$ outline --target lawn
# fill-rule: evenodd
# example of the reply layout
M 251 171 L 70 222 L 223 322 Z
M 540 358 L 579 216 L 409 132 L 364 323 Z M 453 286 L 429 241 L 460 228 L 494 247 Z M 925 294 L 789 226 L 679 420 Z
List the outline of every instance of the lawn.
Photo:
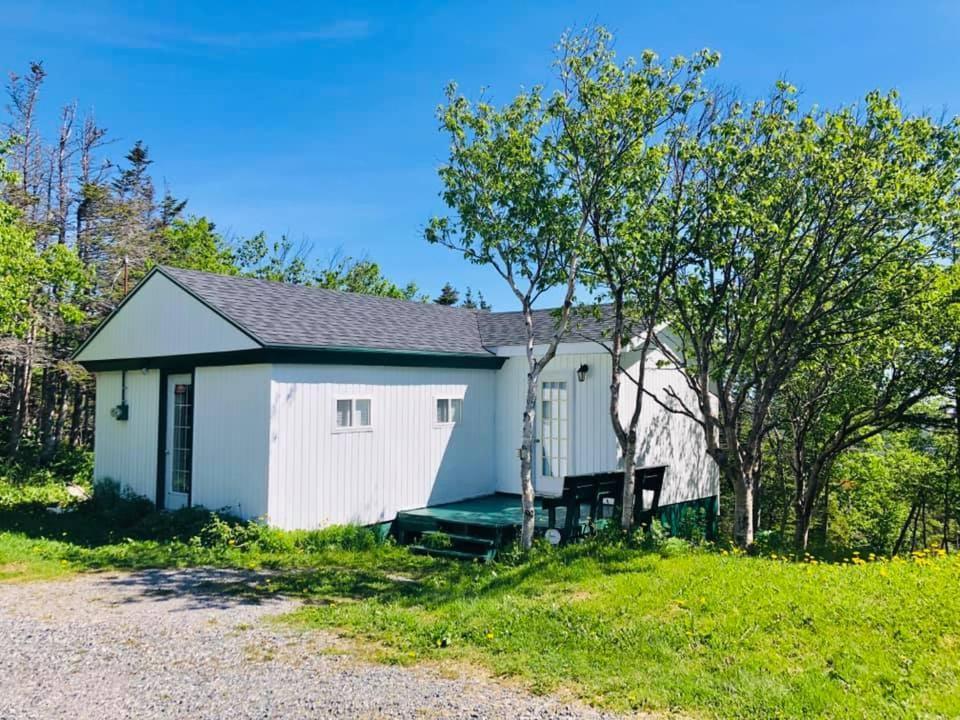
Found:
M 164 515 L 133 513 L 122 503 L 105 503 L 60 514 L 49 514 L 35 498 L 20 503 L 9 497 L 0 505 L 0 577 L 10 582 L 94 569 L 206 565 L 282 569 L 249 594 L 289 593 L 310 602 L 283 622 L 335 631 L 357 639 L 383 662 L 472 663 L 541 692 L 565 690 L 595 705 L 616 710 L 674 711 L 687 715 L 722 718 L 866 718 L 960 717 L 960 557 L 930 553 L 908 560 L 882 561 L 856 558 L 834 564 L 769 557 L 749 557 L 671 543 L 654 552 L 594 541 L 556 551 L 542 549 L 523 563 L 466 564 L 415 557 L 361 529 L 345 528 L 309 533 L 286 533 L 218 520 L 200 510 Z

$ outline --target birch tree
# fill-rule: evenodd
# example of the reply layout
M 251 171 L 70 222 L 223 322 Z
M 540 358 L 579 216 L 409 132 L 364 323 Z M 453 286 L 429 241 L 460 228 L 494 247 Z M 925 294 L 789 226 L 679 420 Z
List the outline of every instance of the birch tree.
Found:
M 601 29 L 589 35 L 572 38 L 565 43 L 559 63 L 563 90 L 553 103 L 564 136 L 562 161 L 579 196 L 594 195 L 583 252 L 582 282 L 594 292 L 596 302 L 606 304 L 603 315 L 610 328 L 600 342 L 611 357 L 609 416 L 623 462 L 622 528 L 630 529 L 634 523 L 635 485 L 639 423 L 643 405 L 646 364 L 656 327 L 664 316 L 663 290 L 684 255 L 684 244 L 671 223 L 669 209 L 686 190 L 680 161 L 687 143 L 696 141 L 713 114 L 713 105 L 704 103 L 703 74 L 718 62 L 720 56 L 706 49 L 689 59 L 677 56 L 664 65 L 651 50 L 643 53 L 639 62 L 630 58 L 619 65 L 609 43 L 611 36 Z M 631 407 L 621 408 L 621 390 L 625 381 L 636 389 Z M 635 375 L 623 368 L 626 354 L 640 350 Z M 641 339 L 638 348 L 630 344 L 638 335 Z
M 545 367 L 550 363 L 569 328 L 584 248 L 593 222 L 607 218 L 632 174 L 642 172 L 635 161 L 641 144 L 659 128 L 660 120 L 688 100 L 684 84 L 675 78 L 698 73 L 700 68 L 681 59 L 664 72 L 651 55 L 645 56 L 645 68 L 634 73 L 632 61 L 618 67 L 610 47 L 612 37 L 603 27 L 563 36 L 558 46 L 555 65 L 558 89 L 546 99 L 541 86 L 520 94 L 500 108 L 484 100 L 473 103 L 457 93 L 456 86 L 448 88 L 446 104 L 439 109 L 441 127 L 451 138 L 449 161 L 440 169 L 444 199 L 453 215 L 432 219 L 426 231 L 427 240 L 454 249 L 471 262 L 491 267 L 506 283 L 519 303 L 526 330 L 527 381 L 519 453 L 523 516 L 522 547 L 531 547 L 535 524 L 533 467 L 538 381 Z M 538 339 L 534 332 L 533 309 L 548 291 L 562 288 L 563 296 L 550 338 Z
M 521 542 L 524 549 L 531 548 L 535 526 L 535 495 L 532 475 L 538 380 L 544 368 L 549 364 L 568 325 L 575 292 L 579 256 L 577 250 L 587 224 L 587 216 L 578 205 L 558 164 L 556 136 L 550 133 L 550 119 L 539 87 L 522 93 L 504 107 L 497 107 L 485 101 L 472 104 L 452 85 L 447 88 L 447 104 L 438 111 L 442 128 L 451 136 L 450 157 L 439 173 L 444 186 L 442 195 L 453 216 L 432 218 L 426 230 L 426 239 L 460 252 L 468 261 L 492 268 L 506 283 L 520 304 L 526 330 L 527 379 L 519 454 L 523 520 Z M 563 300 L 552 336 L 538 355 L 533 320 L 534 307 L 547 291 L 562 286 Z

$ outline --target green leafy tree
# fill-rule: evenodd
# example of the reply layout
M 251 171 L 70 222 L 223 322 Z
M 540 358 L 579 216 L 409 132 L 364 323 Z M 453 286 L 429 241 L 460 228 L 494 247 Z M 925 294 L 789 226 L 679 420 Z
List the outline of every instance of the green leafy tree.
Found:
M 235 251 L 235 262 L 241 274 L 267 280 L 296 284 L 309 284 L 314 278 L 305 259 L 306 249 L 304 244 L 296 248 L 290 239 L 284 236 L 278 241 L 272 243 L 268 242 L 266 234 L 262 232 L 240 242 Z
M 952 353 L 947 342 L 954 330 L 948 310 L 951 296 L 957 291 L 948 284 L 949 274 L 939 267 L 931 267 L 920 284 L 923 291 L 888 316 L 889 323 L 875 324 L 873 333 L 861 336 L 858 342 L 842 344 L 842 338 L 834 338 L 834 345 L 798 367 L 784 386 L 780 401 L 784 408 L 784 422 L 790 469 L 794 480 L 794 545 L 799 552 L 807 549 L 811 521 L 816 503 L 830 474 L 831 467 L 845 451 L 858 446 L 871 437 L 909 425 L 928 425 L 935 420 L 921 406 L 930 398 L 942 396 L 950 379 Z
M 347 256 L 345 257 L 335 256 L 326 267 L 317 273 L 312 284 L 329 289 L 408 300 L 416 300 L 419 290 L 413 281 L 401 287 L 385 277 L 377 263 L 365 258 L 358 259 Z
M 601 74 L 616 69 L 608 57 L 609 34 L 601 28 L 591 32 L 564 36 L 558 46 L 556 64 L 560 89 L 545 101 L 540 87 L 522 93 L 501 108 L 483 100 L 474 104 L 457 94 L 455 85 L 447 89 L 447 104 L 439 109 L 441 124 L 451 140 L 449 160 L 440 170 L 444 199 L 453 216 L 434 218 L 427 227 L 426 239 L 458 251 L 470 262 L 491 267 L 505 282 L 521 306 L 526 332 L 527 381 L 519 456 L 523 516 L 522 547 L 531 547 L 535 521 L 533 471 L 535 425 L 539 378 L 556 353 L 558 345 L 569 329 L 584 245 L 592 219 L 603 207 L 612 185 L 630 163 L 629 138 L 620 144 L 615 132 L 607 133 L 607 123 L 619 128 L 635 118 L 622 119 L 617 114 L 627 108 L 591 96 L 615 83 Z M 554 332 L 547 338 L 535 336 L 532 310 L 546 292 L 555 288 L 563 289 L 563 302 L 555 314 Z
M 552 123 L 538 88 L 520 94 L 503 108 L 483 101 L 473 104 L 450 86 L 447 91 L 447 104 L 438 111 L 441 124 L 451 140 L 449 160 L 439 171 L 444 187 L 442 195 L 453 216 L 432 218 L 425 233 L 427 240 L 456 250 L 472 263 L 492 267 L 508 286 L 521 306 L 527 331 L 525 354 L 528 368 L 520 450 L 520 473 L 523 519 L 521 540 L 523 548 L 531 548 L 535 523 L 533 453 L 538 381 L 543 369 L 550 363 L 568 324 L 576 287 L 578 256 L 576 250 L 587 224 L 568 186 L 564 174 L 557 168 L 556 140 L 548 134 Z M 533 327 L 533 307 L 545 292 L 558 286 L 565 289 L 555 331 L 539 353 Z
M 66 326 L 75 325 L 84 318 L 78 304 L 87 286 L 88 279 L 83 267 L 73 250 L 59 243 L 44 248 L 37 245 L 35 229 L 26 222 L 20 209 L 0 199 L 0 335 L 14 342 L 4 343 L 3 350 L 9 361 L 11 354 L 18 367 L 31 368 L 37 335 L 60 332 Z M 6 449 L 9 454 L 18 450 L 27 416 L 24 407 L 15 407 L 11 415 Z M 20 183 L 17 175 L 6 170 L 4 155 L 6 145 L 0 145 L 0 189 Z M 14 377 L 14 394 L 20 404 L 29 402 L 24 371 Z
M 238 272 L 233 250 L 216 230 L 215 225 L 205 217 L 195 217 L 187 219 L 174 219 L 164 232 L 163 256 L 158 258 L 161 263 L 177 267 L 226 274 L 234 274 Z
M 861 107 L 823 113 L 799 110 L 794 88 L 781 82 L 770 100 L 745 109 L 733 102 L 709 129 L 705 141 L 689 148 L 684 172 L 695 189 L 674 210 L 677 231 L 689 244 L 693 259 L 678 270 L 667 289 L 672 327 L 680 339 L 680 351 L 660 346 L 682 373 L 698 402 L 691 408 L 674 389 L 664 406 L 687 415 L 702 425 L 709 451 L 735 492 L 734 534 L 740 545 L 752 545 L 754 532 L 754 498 L 764 442 L 771 430 L 771 409 L 785 385 L 803 364 L 839 346 L 853 346 L 883 327 L 921 287 L 923 266 L 934 260 L 947 218 L 955 217 L 958 162 L 958 125 L 903 115 L 895 95 L 869 94 Z
M 669 211 L 685 191 L 683 175 L 676 173 L 685 143 L 691 142 L 688 113 L 704 96 L 701 76 L 719 60 L 717 54 L 704 50 L 689 59 L 678 57 L 663 65 L 650 50 L 638 62 L 631 58 L 619 64 L 610 46 L 611 34 L 602 29 L 566 39 L 559 63 L 563 91 L 554 99 L 553 108 L 563 130 L 563 165 L 571 173 L 578 195 L 593 197 L 588 240 L 582 250 L 581 278 L 605 307 L 611 327 L 602 344 L 611 357 L 609 418 L 620 448 L 624 474 L 621 526 L 628 531 L 634 523 L 635 485 L 639 425 L 644 399 L 645 372 L 655 329 L 664 318 L 664 286 L 684 257 L 685 242 L 675 232 Z M 634 384 L 630 407 L 623 407 L 623 382 Z M 635 375 L 626 371 L 627 357 L 634 361 Z

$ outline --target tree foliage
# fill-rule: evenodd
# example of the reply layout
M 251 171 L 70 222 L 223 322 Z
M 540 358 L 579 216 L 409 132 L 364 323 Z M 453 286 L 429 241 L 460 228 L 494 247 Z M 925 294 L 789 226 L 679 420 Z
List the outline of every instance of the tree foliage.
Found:
M 41 132 L 41 98 L 46 72 L 41 63 L 32 63 L 24 76 L 12 75 L 8 88 L 7 137 L 0 140 L 0 310 L 0 422 L 6 434 L 5 452 L 18 453 L 22 443 L 40 447 L 40 462 L 51 460 L 59 444 L 87 445 L 92 440 L 93 388 L 90 376 L 69 361 L 72 351 L 152 266 L 159 264 L 406 298 L 416 296 L 416 285 L 399 286 L 387 280 L 374 262 L 337 256 L 325 267 L 308 261 L 309 244 L 294 245 L 286 237 L 272 243 L 262 233 L 246 239 L 225 238 L 208 217 L 184 217 L 187 202 L 165 188 L 159 193 L 153 175 L 155 164 L 146 143 L 138 139 L 117 162 L 108 156 L 109 136 L 92 115 L 80 115 L 74 102 L 62 108 L 54 137 L 48 142 Z
M 692 258 L 675 275 L 668 287 L 672 323 L 682 342 L 681 352 L 671 354 L 698 398 L 698 408 L 687 407 L 677 393 L 672 394 L 673 409 L 694 417 L 704 430 L 710 452 L 735 490 L 736 536 L 743 545 L 753 542 L 753 502 L 764 439 L 769 435 L 772 405 L 801 366 L 825 353 L 841 352 L 873 337 L 891 325 L 923 285 L 925 268 L 937 259 L 944 230 L 956 221 L 956 173 L 959 164 L 957 124 L 904 115 L 894 95 L 869 94 L 862 105 L 824 113 L 800 110 L 794 88 L 781 81 L 770 100 L 745 108 L 734 102 L 709 129 L 704 141 L 687 148 L 685 171 L 697 188 L 676 211 L 677 227 L 692 249 Z

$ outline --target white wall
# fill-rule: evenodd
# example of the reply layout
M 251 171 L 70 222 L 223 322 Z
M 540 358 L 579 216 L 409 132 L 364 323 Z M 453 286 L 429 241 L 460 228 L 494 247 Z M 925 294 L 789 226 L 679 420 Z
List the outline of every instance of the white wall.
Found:
M 79 362 L 121 358 L 136 358 L 250 349 L 260 347 L 253 340 L 160 273 L 156 273 L 131 295 L 121 310 L 108 320 L 77 358 Z
M 558 354 L 545 369 L 542 379 L 567 379 L 571 405 L 570 431 L 571 441 L 568 474 L 582 474 L 615 469 L 618 457 L 618 447 L 610 424 L 608 412 L 610 357 L 605 353 L 579 353 L 575 354 Z M 498 491 L 518 493 L 520 489 L 518 449 L 522 439 L 522 415 L 525 402 L 527 362 L 525 357 L 510 356 L 497 374 L 497 389 L 496 448 Z M 583 383 L 577 381 L 576 371 L 584 363 L 590 368 Z M 547 487 L 540 482 L 537 490 L 548 493 L 559 493 L 563 488 L 559 485 Z
M 645 397 L 640 418 L 637 457 L 639 466 L 667 465 L 660 505 L 664 505 L 717 495 L 719 491 L 719 473 L 716 464 L 706 453 L 706 442 L 702 428 L 693 420 L 683 415 L 670 412 L 649 397 Z M 695 409 L 697 405 L 696 396 L 686 383 L 680 371 L 671 367 L 656 367 L 656 357 L 651 356 L 647 361 L 644 388 L 668 406 L 677 407 L 665 390 L 672 388 L 688 408 Z M 630 383 L 623 383 L 621 398 L 621 418 L 625 424 L 635 404 L 636 386 Z M 638 375 L 635 362 L 630 369 L 631 374 Z
M 277 365 L 273 367 L 270 446 L 269 522 L 284 528 L 310 528 L 343 523 L 373 523 L 392 519 L 398 511 L 490 493 L 496 487 L 493 449 L 495 370 L 395 367 Z M 335 427 L 336 398 L 371 398 L 372 431 L 338 432 Z M 454 427 L 435 427 L 436 397 L 464 397 L 464 420 Z
M 129 420 L 119 421 L 110 416 L 110 410 L 121 403 L 121 371 L 96 373 L 95 454 L 94 479 L 111 478 L 130 488 L 136 493 L 154 500 L 156 495 L 156 469 L 158 436 L 159 370 L 131 370 L 126 373 L 126 400 L 129 407 Z
M 223 367 L 197 367 L 194 376 L 194 427 L 192 504 L 216 510 L 225 509 L 244 518 L 259 518 L 267 515 L 267 482 L 269 454 L 271 365 L 261 364 Z
M 609 417 L 609 390 L 611 359 L 607 353 L 557 354 L 546 369 L 542 379 L 566 378 L 572 393 L 571 453 L 568 474 L 584 474 L 617 470 L 621 466 L 619 446 L 613 433 Z M 699 425 L 688 418 L 666 411 L 649 398 L 645 398 L 639 428 L 638 462 L 640 466 L 668 465 L 661 505 L 711 496 L 718 493 L 718 472 L 715 464 L 706 454 L 706 443 Z M 509 356 L 498 374 L 497 392 L 496 448 L 498 491 L 515 493 L 520 491 L 518 449 L 522 434 L 522 415 L 525 399 L 527 366 L 525 357 Z M 657 358 L 652 355 L 647 361 L 646 388 L 666 402 L 665 388 L 671 385 L 692 408 L 691 392 L 676 369 L 655 367 Z M 636 393 L 635 386 L 624 378 L 621 388 L 621 417 L 625 423 L 632 411 Z M 585 382 L 577 382 L 576 369 L 583 364 L 590 366 Z M 562 487 L 539 483 L 538 492 L 557 493 Z

